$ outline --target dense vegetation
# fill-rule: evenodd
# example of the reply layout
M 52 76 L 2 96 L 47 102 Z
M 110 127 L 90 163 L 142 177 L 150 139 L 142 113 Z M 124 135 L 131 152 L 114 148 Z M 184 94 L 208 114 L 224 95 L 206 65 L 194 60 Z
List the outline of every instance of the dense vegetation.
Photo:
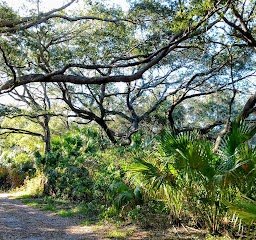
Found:
M 142 0 L 128 2 L 129 10 L 121 6 L 111 5 L 111 1 L 72 1 L 48 12 L 42 11 L 41 1 L 31 1 L 31 9 L 16 10 L 0 0 L 0 77 L 0 137 L 0 186 L 2 190 L 19 190 L 32 197 L 53 201 L 63 200 L 81 207 L 85 216 L 93 220 L 131 221 L 144 227 L 189 226 L 200 229 L 206 229 L 212 234 L 227 234 L 232 237 L 255 238 L 256 210 L 256 95 L 255 90 L 256 4 L 254 0 L 217 1 L 213 0 L 170 1 Z

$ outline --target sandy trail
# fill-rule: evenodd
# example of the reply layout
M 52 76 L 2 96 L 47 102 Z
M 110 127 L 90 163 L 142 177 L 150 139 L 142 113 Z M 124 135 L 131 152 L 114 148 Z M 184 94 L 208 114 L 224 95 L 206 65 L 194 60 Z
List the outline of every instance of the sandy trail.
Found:
M 54 213 L 41 211 L 41 210 L 30 207 L 24 204 L 19 200 L 13 199 L 10 194 L 0 193 L 0 240 L 69 240 L 76 240 L 80 239 L 87 240 L 104 240 L 111 239 L 107 236 L 108 231 L 111 231 L 111 225 L 106 225 L 98 226 L 96 225 L 84 226 L 78 225 L 82 220 L 76 217 L 64 218 L 59 216 Z M 172 231 L 162 231 L 152 232 L 139 229 L 135 230 L 131 236 L 124 237 L 127 240 L 152 240 L 187 239 L 204 239 L 205 231 L 189 228 L 189 230 L 182 228 L 169 229 Z M 120 229 L 125 230 L 125 227 Z
M 57 216 L 52 213 L 47 212 L 43 212 L 25 205 L 19 200 L 11 199 L 9 194 L 0 193 L 0 239 L 3 240 L 15 239 L 16 240 L 22 239 L 31 240 L 47 240 L 54 239 L 52 240 L 83 239 L 103 239 L 94 232 L 92 227 L 88 226 L 79 226 L 79 220 L 74 218 L 65 218 Z

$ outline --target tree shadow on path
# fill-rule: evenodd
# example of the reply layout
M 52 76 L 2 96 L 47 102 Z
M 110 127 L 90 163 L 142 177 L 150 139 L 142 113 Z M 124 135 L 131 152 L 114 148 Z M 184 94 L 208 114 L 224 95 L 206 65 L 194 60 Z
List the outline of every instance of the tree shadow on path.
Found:
M 6 194 L 0 194 L 0 239 L 6 240 L 11 239 L 43 240 L 50 239 L 58 240 L 59 239 L 63 240 L 70 239 L 74 240 L 79 239 L 104 239 L 99 236 L 93 231 L 93 227 L 87 226 L 79 226 L 79 220 L 74 218 L 64 218 L 57 216 L 52 213 L 41 212 L 37 209 L 32 208 L 21 203 L 21 201 L 10 198 L 10 195 Z

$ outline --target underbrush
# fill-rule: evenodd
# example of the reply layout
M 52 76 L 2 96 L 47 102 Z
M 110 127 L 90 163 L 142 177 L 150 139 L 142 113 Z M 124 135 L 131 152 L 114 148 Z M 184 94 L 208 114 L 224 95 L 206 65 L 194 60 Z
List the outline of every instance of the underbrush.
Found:
M 14 192 L 16 197 L 19 197 L 24 198 L 27 196 L 28 198 L 39 197 L 43 196 L 44 192 L 44 188 L 46 180 L 45 174 L 41 172 L 37 172 L 37 173 L 34 177 L 30 179 L 28 178 L 24 180 L 24 184 L 20 187 L 14 189 L 13 192 Z
M 24 166 L 12 166 L 0 165 L 0 189 L 5 191 L 22 186 L 23 185 L 26 178 L 27 177 L 29 176 L 28 172 L 26 172 L 26 169 L 23 169 Z
M 229 140 L 233 150 L 234 143 L 228 138 L 222 148 L 221 154 L 212 152 L 212 143 L 199 137 L 197 133 L 186 133 L 176 136 L 164 133 L 159 138 L 148 141 L 139 132 L 135 135 L 131 147 L 106 147 L 100 138 L 99 134 L 88 130 L 83 133 L 81 129 L 77 132 L 67 133 L 61 137 L 57 137 L 52 140 L 52 151 L 46 156 L 35 154 L 35 162 L 38 170 L 33 178 L 26 179 L 23 187 L 18 189 L 25 202 L 41 209 L 53 211 L 63 217 L 81 216 L 86 223 L 106 221 L 116 223 L 134 224 L 144 229 L 154 229 L 164 231 L 172 227 L 177 228 L 187 227 L 192 229 L 205 230 L 217 237 L 224 235 L 232 237 L 251 237 L 255 228 L 254 222 L 255 216 L 253 209 L 255 210 L 255 182 L 253 163 L 256 159 L 255 150 L 242 141 L 230 157 L 228 142 Z M 244 218 L 249 216 L 247 211 L 251 212 L 248 223 Z M 24 199 L 24 195 L 33 199 Z M 241 210 L 241 204 L 247 207 Z M 90 139 L 89 135 L 93 135 L 93 141 Z M 249 169 L 250 175 L 246 175 Z M 237 181 L 237 175 L 241 182 Z M 246 198 L 242 197 L 247 194 Z

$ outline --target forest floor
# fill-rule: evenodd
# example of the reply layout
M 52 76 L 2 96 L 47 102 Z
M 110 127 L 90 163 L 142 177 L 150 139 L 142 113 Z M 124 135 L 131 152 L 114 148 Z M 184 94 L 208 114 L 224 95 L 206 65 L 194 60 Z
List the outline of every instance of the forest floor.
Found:
M 32 240 L 44 240 L 48 239 L 61 240 L 92 239 L 96 240 L 109 239 L 130 239 L 128 240 L 148 239 L 205 239 L 206 232 L 194 229 L 182 228 L 174 228 L 163 231 L 144 230 L 133 225 L 123 226 L 118 227 L 113 224 L 98 224 L 82 225 L 82 219 L 78 217 L 62 217 L 50 211 L 43 211 L 33 207 L 25 205 L 22 201 L 13 198 L 12 194 L 0 193 L 0 240 L 7 240 L 12 239 L 17 240 L 21 239 Z

